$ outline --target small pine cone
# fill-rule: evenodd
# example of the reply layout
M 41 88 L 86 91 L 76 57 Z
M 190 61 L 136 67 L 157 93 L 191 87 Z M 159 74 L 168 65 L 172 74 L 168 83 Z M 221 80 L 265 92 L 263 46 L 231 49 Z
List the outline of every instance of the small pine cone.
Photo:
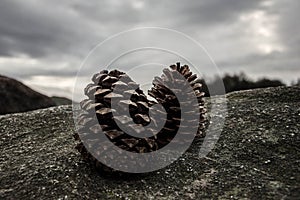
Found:
M 200 112 L 199 127 L 199 134 L 203 128 L 204 116 L 205 112 L 203 98 L 204 94 L 201 90 L 201 85 L 197 79 L 196 75 L 192 73 L 187 65 L 182 66 L 178 63 L 169 67 L 171 69 L 164 69 L 164 73 L 161 78 L 155 77 L 152 88 L 147 93 L 156 100 L 166 111 L 156 108 L 157 103 L 153 101 L 148 100 L 145 94 L 131 78 L 124 73 L 117 70 L 110 71 L 104 70 L 96 74 L 92 78 L 92 83 L 87 85 L 84 91 L 87 98 L 80 103 L 80 106 L 83 111 L 77 119 L 80 127 L 74 136 L 79 142 L 76 147 L 86 161 L 93 163 L 96 167 L 105 170 L 112 170 L 101 163 L 88 151 L 85 145 L 96 148 L 96 154 L 101 154 L 111 150 L 107 146 L 103 140 L 99 139 L 99 135 L 107 137 L 111 143 L 124 150 L 137 153 L 145 153 L 155 151 L 167 145 L 175 136 L 180 126 L 181 116 L 180 104 L 176 96 L 171 90 L 178 88 L 192 87 L 194 94 L 187 95 L 196 95 Z M 145 133 L 151 133 L 151 136 L 142 138 L 133 136 Z M 129 108 L 130 117 L 121 112 L 125 108 Z M 130 131 L 130 135 L 117 125 L 121 123 L 125 127 L 127 131 Z M 165 122 L 160 130 L 158 124 L 165 119 Z M 178 75 L 183 75 L 186 81 L 182 81 Z M 146 126 L 153 122 L 154 126 Z M 166 115 L 166 119 L 161 118 Z M 118 158 L 109 158 L 113 160 Z M 112 101 L 116 103 L 112 105 Z M 124 167 L 127 167 L 125 162 Z

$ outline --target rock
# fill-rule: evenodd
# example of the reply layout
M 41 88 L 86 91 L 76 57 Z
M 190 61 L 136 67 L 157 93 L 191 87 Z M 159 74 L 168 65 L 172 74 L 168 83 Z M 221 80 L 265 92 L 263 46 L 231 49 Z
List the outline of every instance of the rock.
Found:
M 198 154 L 202 140 L 198 139 L 182 157 L 169 166 L 158 171 L 145 174 L 121 175 L 117 174 L 111 175 L 97 171 L 89 165 L 82 161 L 80 156 L 74 148 L 75 142 L 72 136 L 74 129 L 71 106 L 61 106 L 24 113 L 6 115 L 0 117 L 0 199 L 38 198 L 48 199 L 152 199 L 297 199 L 300 195 L 300 123 L 300 87 L 279 87 L 272 88 L 235 92 L 228 95 L 228 113 L 222 133 L 214 149 L 204 158 L 199 158 Z M 218 98 L 213 98 L 212 102 L 218 102 Z
M 3 114 L 22 112 L 38 109 L 43 108 L 51 107 L 56 105 L 54 101 L 50 98 L 35 91 L 26 86 L 20 82 L 16 80 L 3 76 L 0 75 L 0 115 Z

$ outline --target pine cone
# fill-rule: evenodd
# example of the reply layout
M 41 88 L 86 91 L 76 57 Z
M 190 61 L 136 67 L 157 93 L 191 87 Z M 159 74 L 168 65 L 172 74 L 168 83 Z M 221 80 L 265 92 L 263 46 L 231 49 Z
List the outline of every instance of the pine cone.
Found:
M 147 93 L 158 102 L 148 100 L 146 96 L 134 81 L 124 73 L 116 70 L 110 71 L 104 70 L 94 75 L 92 79 L 93 83 L 86 86 L 84 93 L 89 98 L 84 100 L 79 104 L 84 112 L 79 116 L 78 123 L 81 126 L 74 135 L 75 139 L 80 141 L 76 147 L 82 155 L 84 159 L 94 164 L 99 168 L 103 170 L 112 170 L 101 163 L 88 151 L 85 145 L 94 146 L 97 148 L 96 153 L 99 154 L 112 150 L 107 148 L 105 143 L 98 138 L 99 134 L 104 135 L 116 146 L 126 151 L 138 153 L 145 153 L 155 151 L 167 145 L 175 136 L 181 124 L 181 120 L 197 120 L 198 136 L 200 135 L 203 128 L 205 112 L 203 98 L 204 94 L 201 90 L 201 85 L 196 75 L 192 73 L 187 65 L 181 66 L 179 62 L 177 65 L 171 65 L 169 69 L 164 69 L 162 77 L 154 77 L 153 86 Z M 189 113 L 183 113 L 186 119 L 182 119 L 181 104 L 189 104 L 189 102 L 179 102 L 173 91 L 186 92 L 181 90 L 191 86 L 193 94 L 187 94 L 187 99 L 196 95 L 200 116 L 199 120 L 193 118 L 193 112 Z M 130 117 L 124 114 L 127 107 L 129 110 Z M 148 137 L 135 137 L 143 134 L 148 134 Z M 179 146 L 186 141 L 177 141 Z M 84 146 L 82 139 L 88 141 Z M 119 125 L 126 127 L 125 132 Z M 157 105 L 162 105 L 163 109 Z M 181 79 L 183 75 L 185 80 Z

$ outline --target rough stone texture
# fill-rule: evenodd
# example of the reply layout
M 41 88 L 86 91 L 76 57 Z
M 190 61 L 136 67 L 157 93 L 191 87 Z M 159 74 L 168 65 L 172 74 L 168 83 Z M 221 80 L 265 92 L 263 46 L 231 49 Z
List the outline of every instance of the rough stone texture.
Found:
M 201 140 L 197 140 L 187 152 L 177 161 L 166 168 L 149 174 L 122 175 L 118 174 L 110 175 L 99 172 L 81 160 L 79 153 L 74 149 L 75 143 L 72 136 L 74 129 L 71 106 L 56 107 L 19 114 L 4 115 L 0 117 L 0 199 L 43 198 L 60 199 L 74 198 L 81 199 L 219 199 L 299 199 L 300 195 L 300 91 L 300 87 L 280 87 L 231 93 L 227 96 L 228 100 L 228 114 L 222 134 L 217 144 L 211 153 L 205 158 L 199 158 L 198 153 Z
M 16 80 L 3 76 L 0 75 L 0 115 L 3 114 L 22 112 L 54 106 L 56 105 L 54 101 L 51 98 L 37 92 L 26 86 L 20 82 Z

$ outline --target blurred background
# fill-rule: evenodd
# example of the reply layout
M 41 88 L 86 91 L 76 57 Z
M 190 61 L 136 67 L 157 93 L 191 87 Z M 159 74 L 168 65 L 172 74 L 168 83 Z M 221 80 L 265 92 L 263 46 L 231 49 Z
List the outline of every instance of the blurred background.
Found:
M 298 0 L 253 0 L 249 1 L 233 0 L 192 0 L 182 1 L 176 0 L 152 1 L 132 0 L 94 0 L 88 1 L 76 0 L 70 1 L 48 0 L 29 0 L 25 1 L 17 0 L 0 0 L 0 74 L 20 81 L 31 88 L 48 96 L 60 96 L 72 99 L 75 77 L 82 62 L 88 54 L 96 45 L 112 35 L 122 31 L 134 28 L 148 26 L 162 27 L 177 30 L 191 37 L 204 46 L 219 68 L 225 84 L 226 91 L 271 86 L 299 84 L 300 70 L 300 31 L 299 24 L 300 14 L 299 10 L 300 4 Z M 118 47 L 113 46 L 107 53 L 114 51 Z M 166 61 L 165 66 L 172 64 Z M 106 56 L 104 51 L 100 56 Z M 125 64 L 131 66 L 130 62 Z M 81 99 L 74 97 L 77 101 Z M 213 85 L 213 77 L 211 81 Z

